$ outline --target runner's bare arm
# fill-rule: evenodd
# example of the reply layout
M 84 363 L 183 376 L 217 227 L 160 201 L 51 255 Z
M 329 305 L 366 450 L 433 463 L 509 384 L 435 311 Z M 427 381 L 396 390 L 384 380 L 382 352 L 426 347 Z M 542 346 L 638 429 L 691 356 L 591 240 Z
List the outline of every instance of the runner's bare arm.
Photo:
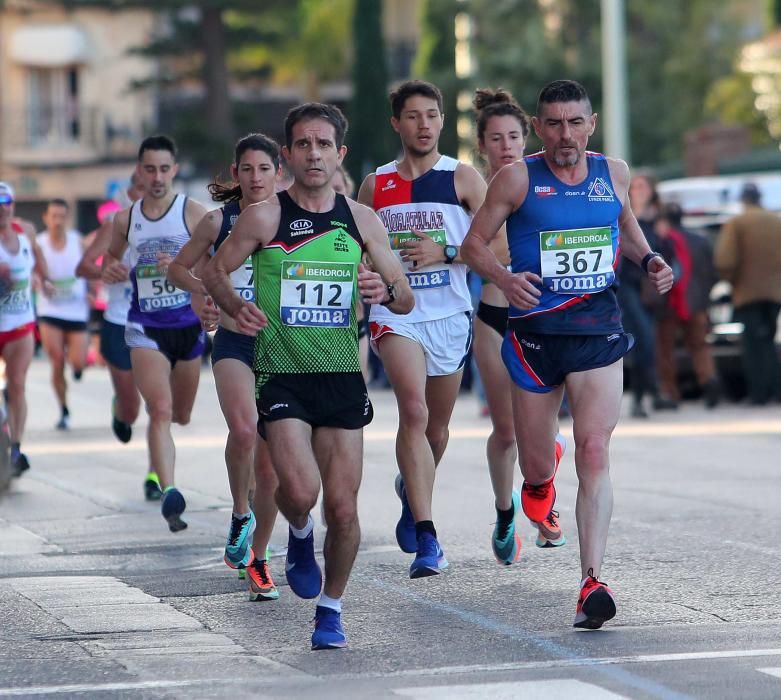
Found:
M 182 247 L 177 255 L 170 263 L 167 270 L 167 279 L 177 287 L 192 293 L 207 294 L 206 290 L 201 279 L 194 275 L 193 271 L 201 260 L 209 257 L 208 250 L 216 239 L 222 225 L 222 211 L 219 209 L 209 212 L 204 216 L 194 229 L 190 238 Z
M 113 220 L 104 220 L 104 222 L 99 226 L 94 235 L 91 242 L 87 247 L 76 269 L 76 275 L 91 280 L 100 279 L 102 272 L 101 268 L 96 261 L 107 252 L 111 241 L 113 226 Z
M 25 233 L 28 237 L 34 257 L 34 266 L 33 271 L 39 278 L 44 283 L 49 281 L 48 265 L 43 252 L 37 242 L 36 232 L 33 226 L 25 227 Z
M 642 262 L 651 251 L 649 244 L 631 209 L 628 196 L 629 170 L 625 162 L 620 160 L 609 158 L 608 164 L 616 195 L 622 203 L 622 208 L 618 221 L 622 254 L 641 267 Z M 672 270 L 660 255 L 649 259 L 645 271 L 659 294 L 665 294 L 672 286 L 674 279 Z
M 387 287 L 393 286 L 395 300 L 386 304 L 392 312 L 402 314 L 409 313 L 414 307 L 414 297 L 405 274 L 400 263 L 390 247 L 386 229 L 374 211 L 370 208 L 351 201 L 351 209 L 370 257 L 374 271 L 370 271 L 363 265 L 359 266 L 358 286 L 361 297 L 368 303 L 383 303 L 388 301 L 390 297 Z
M 371 173 L 366 176 L 360 187 L 357 199 L 358 202 L 372 209 L 373 209 L 373 203 L 375 184 L 375 173 Z
M 233 227 L 231 234 L 222 244 L 216 254 L 205 267 L 203 273 L 203 282 L 216 303 L 223 311 L 236 320 L 239 330 L 244 333 L 253 335 L 267 324 L 266 316 L 256 304 L 244 301 L 236 292 L 230 280 L 230 274 L 243 264 L 245 260 L 257 250 L 267 244 L 276 234 L 280 218 L 280 209 L 277 198 L 272 200 L 249 206 L 241 214 Z
M 500 170 L 490 183 L 484 203 L 476 213 L 462 247 L 464 261 L 480 276 L 494 283 L 500 288 L 511 303 L 519 308 L 528 309 L 537 305 L 540 291 L 537 287 L 542 281 L 538 275 L 528 272 L 510 273 L 497 258 L 490 245 L 496 238 L 508 216 L 524 201 L 528 190 L 528 173 L 522 161 Z
M 203 218 L 207 213 L 206 207 L 199 202 L 188 197 L 185 205 L 184 218 L 188 231 L 192 236 L 192 233 Z
M 127 280 L 129 271 L 121 261 L 128 244 L 127 236 L 129 224 L 130 210 L 128 209 L 118 212 L 113 221 L 110 245 L 103 258 L 102 271 L 102 280 L 107 283 L 115 283 Z

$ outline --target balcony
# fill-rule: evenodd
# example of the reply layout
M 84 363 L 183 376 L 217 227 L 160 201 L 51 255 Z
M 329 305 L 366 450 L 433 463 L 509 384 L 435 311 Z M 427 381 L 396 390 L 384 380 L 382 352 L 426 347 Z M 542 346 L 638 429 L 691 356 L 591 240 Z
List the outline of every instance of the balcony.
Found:
M 0 123 L 2 127 L 2 150 L 0 156 L 8 164 L 21 167 L 28 166 L 52 166 L 75 165 L 130 158 L 134 157 L 141 136 L 139 130 L 128 127 L 116 128 L 102 108 L 95 106 L 74 107 L 67 105 L 31 110 L 7 109 L 2 112 Z

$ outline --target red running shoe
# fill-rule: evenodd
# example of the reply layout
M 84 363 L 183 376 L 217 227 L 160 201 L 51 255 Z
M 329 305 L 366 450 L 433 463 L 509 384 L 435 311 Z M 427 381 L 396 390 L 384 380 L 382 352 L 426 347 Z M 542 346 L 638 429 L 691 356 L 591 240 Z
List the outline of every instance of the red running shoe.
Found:
M 598 629 L 608 620 L 613 618 L 616 613 L 616 606 L 612 591 L 607 585 L 593 576 L 593 569 L 589 569 L 587 579 L 581 588 L 577 605 L 574 627 L 588 629 Z
M 558 432 L 555 442 L 555 463 L 553 476 L 542 484 L 532 485 L 524 480 L 521 491 L 521 502 L 524 513 L 534 524 L 544 522 L 553 509 L 556 498 L 556 491 L 553 482 L 562 456 L 566 448 L 566 439 Z

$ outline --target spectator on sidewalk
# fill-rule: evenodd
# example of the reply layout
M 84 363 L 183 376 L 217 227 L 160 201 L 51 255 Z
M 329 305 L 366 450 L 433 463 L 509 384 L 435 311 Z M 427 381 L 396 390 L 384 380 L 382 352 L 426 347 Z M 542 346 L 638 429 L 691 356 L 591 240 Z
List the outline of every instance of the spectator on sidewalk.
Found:
M 706 340 L 709 329 L 708 307 L 710 290 L 717 280 L 711 245 L 706 237 L 686 230 L 682 225 L 682 209 L 676 202 L 663 205 L 655 224 L 660 250 L 673 267 L 675 283 L 658 313 L 656 343 L 657 368 L 662 396 L 677 403 L 680 399 L 675 358 L 676 341 L 680 332 L 685 347 L 691 358 L 697 380 L 703 394 L 706 408 L 715 408 L 721 397 L 721 391 L 711 350 Z
M 633 397 L 631 415 L 638 418 L 647 418 L 648 414 L 643 404 L 644 396 L 654 396 L 653 405 L 654 409 L 673 408 L 672 403 L 661 399 L 658 395 L 655 365 L 655 320 L 653 310 L 649 305 L 648 300 L 655 304 L 664 303 L 664 298 L 652 293 L 643 293 L 648 281 L 642 269 L 622 257 L 618 273 L 620 284 L 617 295 L 625 330 L 634 336 L 635 346 L 627 357 L 630 385 Z M 653 177 L 646 174 L 639 174 L 631 178 L 629 189 L 630 204 L 640 226 L 652 249 L 656 249 L 653 223 L 658 213 L 659 197 Z
M 774 399 L 781 400 L 781 367 L 775 342 L 778 315 L 781 310 L 781 216 L 762 208 L 759 188 L 751 182 L 744 184 L 741 200 L 745 208 L 744 212 L 726 222 L 722 228 L 715 250 L 715 264 L 720 276 L 732 284 L 732 300 L 734 308 L 734 320 L 743 324 L 742 350 L 749 404 L 763 405 Z

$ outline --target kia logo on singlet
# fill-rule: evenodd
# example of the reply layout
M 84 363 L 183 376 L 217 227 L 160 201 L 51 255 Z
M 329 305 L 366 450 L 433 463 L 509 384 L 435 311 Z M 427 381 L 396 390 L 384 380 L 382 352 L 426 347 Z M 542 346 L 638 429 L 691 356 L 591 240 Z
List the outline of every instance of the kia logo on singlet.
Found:
M 312 227 L 312 221 L 305 219 L 300 219 L 293 221 L 290 225 L 290 229 L 294 231 L 298 231 Z
M 311 221 L 307 219 L 299 219 L 291 222 L 289 227 L 292 235 L 300 235 L 308 233 L 312 233 L 313 229 L 312 228 L 313 225 Z

